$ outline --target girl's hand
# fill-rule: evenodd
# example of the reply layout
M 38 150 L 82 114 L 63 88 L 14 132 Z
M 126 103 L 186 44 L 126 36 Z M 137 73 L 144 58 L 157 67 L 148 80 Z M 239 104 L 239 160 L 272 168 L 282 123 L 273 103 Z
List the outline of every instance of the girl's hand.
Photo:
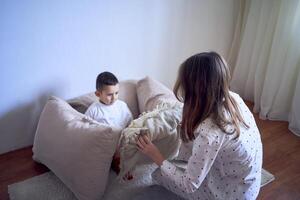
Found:
M 142 135 L 144 136 L 139 136 L 136 141 L 137 145 L 137 147 L 141 152 L 149 157 L 159 166 L 161 166 L 163 161 L 165 160 L 164 158 L 158 149 L 149 139 L 147 135 Z

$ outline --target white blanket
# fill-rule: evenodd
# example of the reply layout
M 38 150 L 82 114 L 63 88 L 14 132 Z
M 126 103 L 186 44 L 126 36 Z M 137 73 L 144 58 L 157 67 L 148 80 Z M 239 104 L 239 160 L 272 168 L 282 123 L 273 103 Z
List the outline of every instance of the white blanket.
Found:
M 160 104 L 157 108 L 152 111 L 147 113 L 143 113 L 140 117 L 132 122 L 129 127 L 123 130 L 121 135 L 120 142 L 120 147 L 121 159 L 120 163 L 121 171 L 118 177 L 123 177 L 127 172 L 133 170 L 136 165 L 146 164 L 150 164 L 153 162 L 140 152 L 138 150 L 136 144 L 136 140 L 138 136 L 141 132 L 141 130 L 148 130 L 148 135 L 150 139 L 158 148 L 166 159 L 172 159 L 177 156 L 178 152 L 181 142 L 179 133 L 178 128 L 181 121 L 182 113 L 182 104 L 177 102 L 172 103 L 164 103 Z

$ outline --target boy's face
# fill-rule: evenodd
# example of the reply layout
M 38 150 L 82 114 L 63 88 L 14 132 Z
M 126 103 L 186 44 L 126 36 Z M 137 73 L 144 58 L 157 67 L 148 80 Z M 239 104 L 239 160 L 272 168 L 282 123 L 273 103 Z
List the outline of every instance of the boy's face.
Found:
M 96 96 L 100 98 L 98 99 L 103 103 L 107 105 L 111 105 L 118 99 L 119 89 L 119 84 L 115 84 L 117 85 L 108 85 L 104 86 L 102 90 L 97 90 L 95 93 Z

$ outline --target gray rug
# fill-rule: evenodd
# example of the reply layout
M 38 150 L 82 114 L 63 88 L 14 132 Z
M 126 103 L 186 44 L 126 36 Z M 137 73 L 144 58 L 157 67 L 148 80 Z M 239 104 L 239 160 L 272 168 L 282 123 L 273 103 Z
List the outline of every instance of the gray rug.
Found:
M 123 185 L 116 180 L 116 176 L 112 171 L 110 174 L 108 185 L 103 199 L 115 200 L 126 199 L 143 200 L 147 199 L 151 200 L 155 199 L 174 200 L 180 200 L 181 198 L 172 193 L 160 186 L 152 185 L 151 179 L 149 173 L 145 173 L 145 170 L 149 172 L 153 171 L 155 167 L 150 166 L 139 169 L 134 175 L 136 180 L 129 184 Z M 43 174 L 8 186 L 8 192 L 11 200 L 77 200 L 71 191 L 51 172 L 48 172 Z M 263 168 L 262 173 L 261 187 L 264 186 L 274 180 L 274 176 Z
M 275 180 L 275 179 L 274 175 L 267 171 L 268 170 L 262 169 L 261 183 L 261 187 L 265 186 L 266 185 L 274 180 Z

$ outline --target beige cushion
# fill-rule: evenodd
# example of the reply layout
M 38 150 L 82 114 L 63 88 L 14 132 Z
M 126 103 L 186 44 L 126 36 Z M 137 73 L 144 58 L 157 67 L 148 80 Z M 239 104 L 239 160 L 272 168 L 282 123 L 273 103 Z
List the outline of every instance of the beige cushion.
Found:
M 50 97 L 45 106 L 40 118 L 35 136 L 33 148 L 33 159 L 44 164 L 60 178 L 80 200 L 90 200 L 101 199 L 106 186 L 112 157 L 116 149 L 118 138 L 119 140 L 120 131 L 99 123 L 74 110 L 67 102 L 55 97 Z
M 145 107 L 146 111 L 151 111 L 157 108 L 157 106 L 163 104 L 163 103 L 167 103 L 174 104 L 179 103 L 181 104 L 176 98 L 173 94 L 159 94 L 154 97 L 149 99 L 146 104 Z
M 140 133 L 141 130 L 148 130 L 150 139 L 159 149 L 166 159 L 172 159 L 176 157 L 181 143 L 180 136 L 177 129 L 178 125 L 181 121 L 182 110 L 183 104 L 178 101 L 172 91 L 159 82 L 149 77 L 144 78 L 137 82 L 137 92 L 139 107 L 141 112 L 145 112 L 137 119 L 132 122 L 129 127 L 123 130 L 120 141 L 121 155 L 121 168 L 120 177 L 122 177 L 126 172 L 134 169 L 136 165 L 153 163 L 149 159 L 141 154 L 136 147 L 136 139 Z
M 137 118 L 140 112 L 139 111 L 136 88 L 136 81 L 132 80 L 127 80 L 125 81 L 121 81 L 120 84 L 119 99 L 125 102 L 128 106 L 131 112 L 132 112 L 133 118 Z M 95 92 L 90 92 L 92 93 L 85 94 L 75 98 L 68 100 L 68 102 L 73 108 L 82 113 L 84 113 L 87 109 L 93 102 L 98 101 L 98 99 L 94 93 Z
M 138 105 L 137 93 L 136 88 L 136 81 L 132 80 L 128 80 L 126 81 L 121 81 L 120 84 L 119 99 L 122 100 L 127 103 L 128 106 L 131 112 L 132 112 L 133 118 L 137 118 L 140 113 Z
M 163 99 L 169 99 L 166 101 L 171 101 L 176 100 L 176 99 L 172 91 L 165 86 L 161 83 L 147 76 L 137 82 L 137 94 L 139 109 L 141 113 L 144 112 L 153 110 L 158 103 L 159 103 L 157 100 L 161 101 Z
M 96 96 L 94 92 L 91 92 L 71 99 L 67 101 L 73 108 L 79 112 L 84 114 L 89 106 L 93 103 L 93 102 L 98 101 L 98 97 Z

